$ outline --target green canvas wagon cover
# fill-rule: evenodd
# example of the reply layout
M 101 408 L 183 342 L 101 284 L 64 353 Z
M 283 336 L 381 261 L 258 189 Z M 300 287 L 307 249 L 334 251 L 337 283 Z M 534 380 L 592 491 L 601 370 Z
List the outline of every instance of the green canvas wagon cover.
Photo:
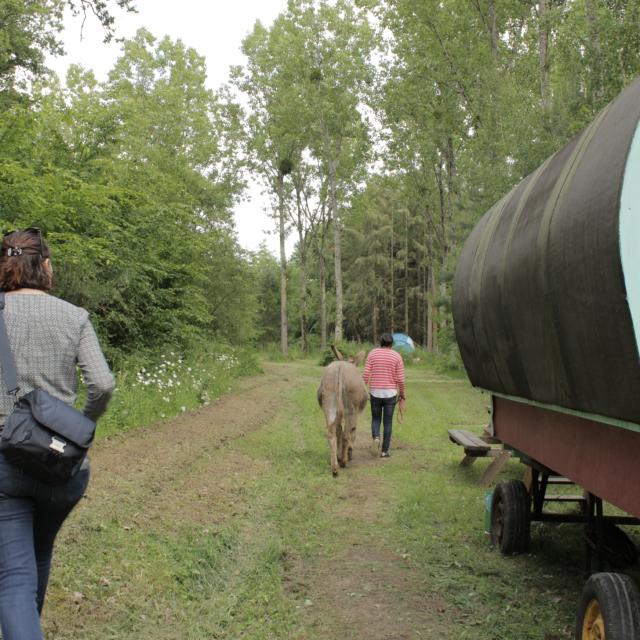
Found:
M 454 280 L 453 308 L 456 336 L 471 384 L 501 395 L 619 421 L 637 430 L 640 423 L 640 367 L 639 363 L 640 307 L 640 80 L 636 80 L 599 114 L 592 124 L 523 180 L 487 212 L 473 230 L 462 251 Z

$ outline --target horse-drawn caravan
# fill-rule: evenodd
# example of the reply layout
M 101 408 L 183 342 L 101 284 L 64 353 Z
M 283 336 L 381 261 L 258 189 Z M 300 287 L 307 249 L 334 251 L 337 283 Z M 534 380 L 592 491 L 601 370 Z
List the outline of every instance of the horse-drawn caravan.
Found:
M 601 559 L 607 537 L 619 523 L 638 523 L 640 504 L 640 83 L 638 79 L 599 114 L 592 124 L 527 177 L 485 214 L 472 232 L 463 249 L 455 276 L 453 308 L 457 340 L 471 384 L 492 393 L 492 436 L 512 450 L 528 465 L 528 480 L 498 484 L 492 498 L 492 541 L 505 553 L 521 552 L 528 545 L 530 520 L 586 522 L 596 559 Z M 640 640 L 640 596 L 636 584 L 623 574 L 597 573 L 587 581 L 578 615 L 576 639 Z M 585 490 L 578 513 L 546 513 L 547 486 L 569 480 Z M 630 515 L 603 515 L 603 499 Z

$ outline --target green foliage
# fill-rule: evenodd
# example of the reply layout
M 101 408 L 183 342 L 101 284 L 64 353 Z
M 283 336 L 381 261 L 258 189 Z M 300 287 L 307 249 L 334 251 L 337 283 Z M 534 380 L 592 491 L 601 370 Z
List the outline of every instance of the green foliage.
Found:
M 253 256 L 252 267 L 256 283 L 257 297 L 257 317 L 256 322 L 259 333 L 257 337 L 261 343 L 275 343 L 279 338 L 280 304 L 279 298 L 280 294 L 280 281 L 279 266 L 277 260 L 263 247 Z
M 59 35 L 63 28 L 64 9 L 68 7 L 75 16 L 82 14 L 83 20 L 89 17 L 97 19 L 104 29 L 106 42 L 113 38 L 115 20 L 113 14 L 113 6 L 126 11 L 135 11 L 135 0 L 0 0 L 0 113 L 14 104 L 28 102 L 29 98 L 29 84 L 46 73 L 45 60 L 47 54 L 58 55 L 62 53 L 62 46 Z
M 304 350 L 302 345 L 297 342 L 291 343 L 287 354 L 283 355 L 278 342 L 264 343 L 260 349 L 261 356 L 266 360 L 272 362 L 290 362 L 298 360 L 317 359 L 318 355 L 318 350 Z
M 108 355 L 154 349 L 168 342 L 184 349 L 192 340 L 217 337 L 244 344 L 254 338 L 257 305 L 250 261 L 237 244 L 231 223 L 231 208 L 240 190 L 235 155 L 238 125 L 236 108 L 225 95 L 207 90 L 204 60 L 193 51 L 166 38 L 158 42 L 144 29 L 124 45 L 124 51 L 106 83 L 98 84 L 92 74 L 76 67 L 71 69 L 65 90 L 55 84 L 34 86 L 31 105 L 17 105 L 0 112 L 0 215 L 4 229 L 36 225 L 43 229 L 51 247 L 58 295 L 90 310 Z M 106 3 L 98 3 L 100 12 L 106 10 Z
M 362 338 L 386 328 L 402 328 L 419 342 L 442 354 L 443 367 L 460 369 L 459 357 L 451 336 L 451 293 L 457 256 L 467 235 L 486 210 L 594 118 L 595 114 L 640 72 L 640 2 L 614 3 L 597 0 L 564 1 L 530 5 L 513 0 L 451 1 L 363 0 L 356 5 L 374 12 L 379 29 L 376 33 L 381 62 L 370 104 L 381 122 L 379 172 L 369 174 L 349 207 L 341 211 L 345 237 L 342 270 L 345 287 L 345 335 Z M 324 76 L 319 67 L 309 66 L 314 83 L 322 85 Z
M 326 366 L 335 360 L 335 357 L 333 353 L 330 349 L 325 349 L 321 354 L 318 364 L 323 367 Z
M 44 60 L 47 53 L 60 53 L 61 47 L 56 35 L 62 29 L 62 16 L 63 2 L 59 0 L 41 0 L 37 2 L 24 2 L 24 0 L 1 0 L 0 9 L 0 110 L 6 109 L 13 103 L 27 98 L 27 79 L 33 79 L 44 72 Z

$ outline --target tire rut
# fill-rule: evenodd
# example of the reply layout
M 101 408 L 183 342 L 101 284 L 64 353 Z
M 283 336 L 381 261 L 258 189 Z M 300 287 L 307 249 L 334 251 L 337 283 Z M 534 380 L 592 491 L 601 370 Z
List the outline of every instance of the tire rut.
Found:
M 162 512 L 164 518 L 184 516 L 186 486 L 200 494 L 203 503 L 213 500 L 220 504 L 220 496 L 226 496 L 240 474 L 256 475 L 255 461 L 246 459 L 236 452 L 223 456 L 216 456 L 217 452 L 230 443 L 269 424 L 283 407 L 282 401 L 299 383 L 289 378 L 287 368 L 269 365 L 265 374 L 241 380 L 239 389 L 209 405 L 184 414 L 174 419 L 111 437 L 95 444 L 91 454 L 92 475 L 87 502 L 95 501 L 103 512 L 122 513 L 144 503 L 144 513 L 137 516 L 146 518 Z M 211 468 L 214 455 L 216 459 L 214 475 Z M 201 504 L 195 511 L 206 510 Z

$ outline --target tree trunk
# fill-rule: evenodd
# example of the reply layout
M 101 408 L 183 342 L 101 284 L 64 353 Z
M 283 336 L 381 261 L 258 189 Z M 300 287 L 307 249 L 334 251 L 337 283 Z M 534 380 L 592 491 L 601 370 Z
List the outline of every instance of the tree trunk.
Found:
M 335 279 L 335 303 L 336 307 L 335 312 L 335 340 L 337 344 L 343 340 L 343 299 L 342 276 L 341 253 L 341 233 L 340 222 L 338 218 L 334 218 L 334 245 Z
M 428 349 L 430 348 L 429 343 L 429 337 L 428 323 L 429 317 L 427 281 L 428 273 L 427 269 L 423 266 L 421 277 L 421 305 L 419 319 L 421 324 L 422 336 L 422 344 Z
M 443 281 L 440 285 L 440 298 L 442 299 L 446 298 L 447 294 L 447 285 Z M 447 328 L 448 324 L 447 320 L 447 316 L 443 313 L 441 318 L 440 327 L 443 331 Z M 443 255 L 443 270 L 444 270 L 447 257 Z
M 376 299 L 374 302 L 372 313 L 372 342 L 375 344 L 378 338 L 378 324 L 379 308 Z
M 547 0 L 539 0 L 538 5 L 539 35 L 539 60 L 541 100 L 543 108 L 548 111 L 550 109 L 551 103 L 549 92 L 549 54 L 548 50 L 549 36 L 549 27 L 547 23 L 548 12 L 547 5 Z
M 308 351 L 307 320 L 307 286 L 306 263 L 306 251 L 304 248 L 304 241 L 301 236 L 299 240 L 300 266 L 299 265 L 300 273 L 300 327 L 302 348 L 305 353 Z
M 434 350 L 433 339 L 433 309 L 432 296 L 430 290 L 431 267 L 429 267 L 425 275 L 425 292 L 427 304 L 426 305 L 426 313 L 425 317 L 426 327 L 426 346 L 427 350 L 432 351 Z
M 307 259 L 306 242 L 300 193 L 300 189 L 296 186 L 297 218 L 298 236 L 299 238 L 298 243 L 300 276 L 299 280 L 300 290 L 300 327 L 302 348 L 305 353 L 308 351 L 308 340 L 306 328 L 307 324 L 307 267 L 306 263 Z
M 391 210 L 391 223 L 390 227 L 391 231 L 390 236 L 390 316 L 389 329 L 392 334 L 394 332 L 395 324 L 394 326 L 395 318 L 395 292 L 394 269 L 395 238 L 394 235 L 394 217 L 393 210 Z
M 334 238 L 335 293 L 335 342 L 338 343 L 342 341 L 343 337 L 343 300 L 342 277 L 341 250 L 341 226 L 337 208 L 337 187 L 336 183 L 337 161 L 331 161 L 329 164 L 329 198 L 330 216 L 333 222 Z
M 423 244 L 425 249 L 425 253 L 422 257 L 421 263 L 422 269 L 421 295 L 422 301 L 422 313 L 420 317 L 422 321 L 422 343 L 429 351 L 431 348 L 431 338 L 429 326 L 430 310 L 429 303 L 428 286 L 429 268 L 427 260 L 428 256 L 429 236 L 429 232 L 427 224 L 427 218 L 425 213 L 425 215 L 422 227 L 423 231 Z
M 441 273 L 445 273 L 447 268 L 448 256 L 451 250 L 449 243 L 449 234 L 453 219 L 453 198 L 456 192 L 456 166 L 452 138 L 448 137 L 447 146 L 443 151 L 441 160 L 435 168 L 435 173 L 439 196 L 440 214 L 440 240 L 441 246 L 440 265 Z M 445 298 L 447 294 L 446 282 L 442 282 L 439 288 L 441 297 Z M 447 326 L 447 318 L 445 314 L 438 314 L 441 316 L 440 327 L 444 330 Z M 434 270 L 432 268 L 433 285 L 432 289 L 435 295 L 436 290 Z M 434 345 L 437 351 L 437 333 L 434 326 Z
M 589 26 L 589 37 L 591 58 L 590 63 L 592 71 L 589 78 L 590 90 L 591 95 L 588 96 L 592 103 L 596 104 L 601 101 L 604 95 L 604 82 L 601 51 L 601 42 L 598 24 L 597 9 L 594 0 L 585 0 L 585 10 L 586 16 Z
M 434 317 L 437 310 L 433 302 L 430 302 L 430 322 L 431 344 L 431 350 L 438 353 L 438 328 L 437 319 Z M 432 266 L 430 270 L 430 286 L 431 300 L 435 299 L 437 295 L 437 291 L 435 275 L 435 271 Z
M 285 234 L 284 179 L 283 174 L 278 174 L 276 181 L 276 185 L 278 200 L 279 226 L 280 258 L 280 304 L 281 312 L 280 316 L 281 332 L 281 351 L 284 355 L 288 355 L 288 336 L 287 313 L 287 270 L 285 246 Z
M 493 57 L 497 59 L 498 41 L 497 18 L 497 13 L 495 4 L 496 0 L 488 0 L 488 16 L 485 16 L 480 0 L 474 0 L 475 6 L 478 11 L 488 34 L 490 41 L 491 52 Z
M 410 335 L 409 328 L 409 266 L 408 262 L 409 250 L 409 228 L 408 219 L 409 215 L 408 210 L 405 210 L 405 249 L 404 272 L 404 331 L 406 335 Z
M 439 196 L 440 218 L 440 258 L 442 267 L 446 262 L 448 251 L 448 225 L 449 215 L 448 211 L 449 207 L 449 194 L 445 192 L 443 170 L 447 172 L 447 167 L 449 160 L 445 156 L 445 164 L 444 169 L 442 161 L 436 166 L 435 173 Z M 435 271 L 432 265 L 431 276 L 432 278 L 431 289 L 434 300 L 438 293 L 435 281 Z M 433 326 L 433 334 L 434 350 L 437 350 L 437 328 L 435 324 Z M 441 285 L 441 292 L 443 296 L 446 294 L 446 287 L 443 294 Z M 447 322 L 442 318 L 441 323 Z
M 320 321 L 321 349 L 327 349 L 327 319 L 326 296 L 326 267 L 324 255 L 324 248 L 322 245 L 320 252 L 319 263 L 320 302 Z

